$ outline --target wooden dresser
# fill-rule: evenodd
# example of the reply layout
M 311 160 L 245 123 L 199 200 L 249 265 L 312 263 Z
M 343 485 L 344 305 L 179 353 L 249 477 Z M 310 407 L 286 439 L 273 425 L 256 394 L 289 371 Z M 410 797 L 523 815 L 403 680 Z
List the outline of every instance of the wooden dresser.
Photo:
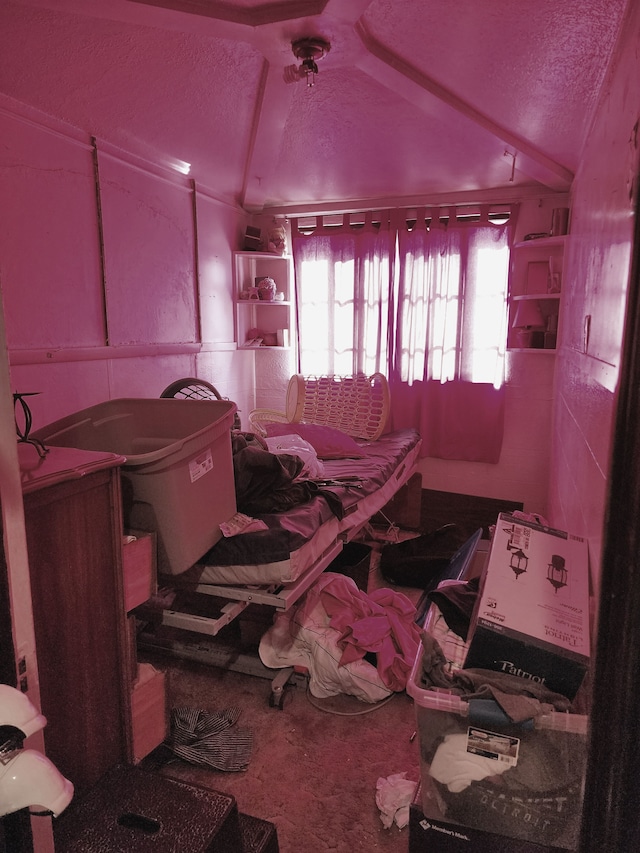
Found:
M 74 785 L 77 797 L 88 791 L 111 766 L 132 761 L 131 694 L 135 664 L 128 637 L 122 578 L 122 518 L 119 465 L 125 460 L 116 454 L 51 447 L 45 458 L 40 459 L 34 446 L 19 445 L 42 711 L 48 722 L 44 732 L 46 754 Z

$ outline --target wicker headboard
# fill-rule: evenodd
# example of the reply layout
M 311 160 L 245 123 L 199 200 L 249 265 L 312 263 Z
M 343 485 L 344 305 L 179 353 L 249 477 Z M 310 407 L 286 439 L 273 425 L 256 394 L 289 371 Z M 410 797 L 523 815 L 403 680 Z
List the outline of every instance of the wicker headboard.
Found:
M 382 434 L 389 415 L 389 391 L 386 377 L 379 373 L 368 376 L 362 374 L 351 376 L 303 376 L 299 374 L 292 376 L 289 382 L 286 401 L 286 417 L 291 422 L 304 422 L 329 426 L 339 429 L 355 438 L 375 440 Z

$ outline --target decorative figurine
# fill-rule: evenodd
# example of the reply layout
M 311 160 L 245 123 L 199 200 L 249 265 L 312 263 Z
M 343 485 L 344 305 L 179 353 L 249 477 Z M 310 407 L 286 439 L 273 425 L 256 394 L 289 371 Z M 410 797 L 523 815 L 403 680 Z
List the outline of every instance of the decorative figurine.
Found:
M 274 301 L 275 299 L 277 288 L 276 282 L 271 277 L 266 277 L 257 282 L 257 287 L 260 300 L 265 301 Z

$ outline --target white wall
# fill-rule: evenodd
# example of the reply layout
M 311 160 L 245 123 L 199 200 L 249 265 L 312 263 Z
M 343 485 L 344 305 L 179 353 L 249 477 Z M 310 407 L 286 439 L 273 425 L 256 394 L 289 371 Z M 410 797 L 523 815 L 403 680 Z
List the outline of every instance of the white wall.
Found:
M 525 511 L 548 514 L 547 497 L 549 481 L 549 462 L 552 434 L 553 391 L 556 359 L 553 354 L 542 351 L 528 353 L 516 352 L 507 354 L 506 377 L 507 388 L 504 439 L 500 459 L 497 464 L 452 461 L 429 458 L 423 459 L 420 464 L 424 488 L 523 502 Z M 565 194 L 522 203 L 517 225 L 516 243 L 530 233 L 549 233 L 553 208 L 569 205 Z
M 550 512 L 553 523 L 586 537 L 589 543 L 592 585 L 598 596 L 604 517 L 607 494 L 611 433 L 616 411 L 616 397 L 632 249 L 634 204 L 637 197 L 640 164 L 639 151 L 640 91 L 640 4 L 632 3 L 629 8 L 615 60 L 603 87 L 595 119 L 574 183 L 571 234 L 563 293 L 565 313 L 558 364 L 553 448 L 551 457 Z M 590 338 L 585 347 L 585 318 L 590 316 Z M 624 495 L 613 497 L 624 512 Z M 630 525 L 639 521 L 629 518 Z
M 219 201 L 181 175 L 114 149 L 57 120 L 0 95 L 0 194 L 12 203 L 0 206 L 0 268 L 13 391 L 39 393 L 29 400 L 36 428 L 74 411 L 114 397 L 157 397 L 170 382 L 186 375 L 206 378 L 245 412 L 254 406 L 253 355 L 236 351 L 232 294 L 232 250 L 241 247 L 247 215 L 237 208 Z

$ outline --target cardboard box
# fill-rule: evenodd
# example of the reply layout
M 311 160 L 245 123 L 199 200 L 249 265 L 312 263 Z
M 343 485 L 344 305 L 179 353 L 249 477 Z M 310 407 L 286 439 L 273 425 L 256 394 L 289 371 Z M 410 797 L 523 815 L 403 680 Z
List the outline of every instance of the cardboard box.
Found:
M 502 512 L 498 518 L 468 637 L 469 645 L 464 668 L 483 668 L 528 678 L 573 700 L 589 667 L 589 590 L 587 545 L 584 540 L 564 532 L 522 521 Z
M 146 601 L 157 592 L 157 574 L 156 541 L 155 534 L 136 531 L 130 531 L 125 534 L 123 545 L 123 582 L 126 612 L 130 611 Z
M 165 676 L 163 672 L 155 669 L 150 663 L 140 663 L 138 673 L 138 677 L 133 687 L 131 699 L 132 713 L 132 726 L 134 761 L 139 762 L 154 749 L 164 741 L 168 730 L 165 683 Z

